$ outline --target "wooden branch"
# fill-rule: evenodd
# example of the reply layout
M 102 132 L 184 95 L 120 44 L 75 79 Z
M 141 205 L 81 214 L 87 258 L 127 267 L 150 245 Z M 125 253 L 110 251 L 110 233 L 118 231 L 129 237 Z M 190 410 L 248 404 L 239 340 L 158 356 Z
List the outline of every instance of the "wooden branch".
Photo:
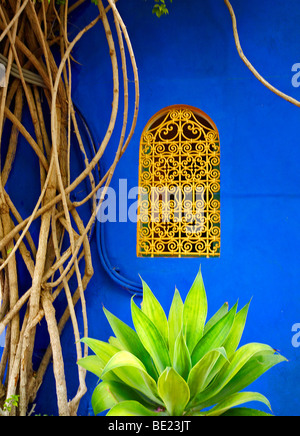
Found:
M 59 332 L 56 319 L 55 312 L 50 296 L 46 294 L 43 294 L 42 299 L 42 303 L 45 314 L 46 319 L 50 336 L 53 359 L 54 374 L 56 381 L 56 389 L 58 402 L 59 414 L 61 416 L 70 416 L 68 404 L 67 389 L 64 370 L 64 364 L 63 360 L 62 351 Z
M 235 14 L 232 6 L 229 0 L 224 0 L 226 5 L 229 10 L 232 19 L 234 38 L 238 53 L 240 57 L 247 67 L 262 84 L 278 96 L 298 107 L 300 107 L 300 101 L 299 101 L 277 89 L 261 76 L 251 63 L 247 58 L 244 53 L 241 46 L 238 32 L 237 27 L 237 22 Z
M 0 365 L 0 375 L 1 397 L 20 394 L 19 409 L 13 408 L 8 414 L 26 416 L 29 403 L 33 402 L 52 356 L 59 412 L 61 416 L 76 415 L 80 400 L 86 391 L 86 370 L 78 368 L 79 383 L 77 393 L 68 404 L 67 389 L 60 336 L 67 319 L 71 316 L 78 360 L 87 355 L 89 347 L 80 345 L 80 335 L 88 336 L 88 318 L 85 295 L 88 284 L 94 274 L 89 235 L 97 214 L 95 181 L 93 171 L 109 146 L 114 131 L 119 110 L 120 89 L 119 80 L 122 74 L 124 89 L 124 113 L 118 149 L 111 166 L 98 185 L 108 188 L 117 165 L 131 138 L 136 124 L 139 99 L 138 75 L 134 55 L 126 28 L 113 1 L 105 8 L 100 0 L 98 4 L 99 14 L 70 42 L 68 38 L 68 14 L 72 11 L 67 0 L 57 10 L 54 1 L 10 0 L 0 7 L 0 38 L 5 39 L 3 54 L 7 63 L 6 78 L 16 77 L 0 94 L 0 133 L 7 117 L 13 124 L 3 172 L 0 176 L 0 249 L 2 257 L 0 261 L 0 274 L 5 278 L 3 301 L 0 312 L 0 334 L 7 328 L 5 348 Z M 77 42 L 101 20 L 103 25 L 111 58 L 113 82 L 113 102 L 107 131 L 99 149 L 89 162 L 77 123 L 72 101 L 72 51 Z M 18 145 L 18 133 L 21 133 L 34 150 L 39 160 L 37 167 L 40 173 L 41 189 L 39 197 L 30 216 L 23 220 L 4 186 L 11 172 Z M 50 344 L 35 375 L 31 361 L 35 350 L 35 336 L 40 322 L 45 318 L 50 336 Z M 86 168 L 74 181 L 70 183 L 70 157 L 72 126 L 75 132 Z M 135 104 L 133 118 L 129 135 L 125 138 L 128 123 L 129 105 L 127 66 L 125 45 L 127 45 L 135 79 Z M 18 250 L 31 276 L 31 286 L 21 297 L 18 292 L 18 274 L 15 255 Z M 87 176 L 91 183 L 91 189 L 82 202 L 71 204 L 69 195 Z M 63 290 L 67 298 L 67 307 L 58 323 L 53 303 Z M 22 123 L 22 96 L 26 97 L 35 136 Z M 92 216 L 86 226 L 82 220 L 77 209 L 93 197 Z M 31 224 L 40 216 L 38 246 L 34 244 L 29 231 Z M 111 26 L 106 15 L 109 10 L 113 13 L 118 39 L 116 47 Z M 50 48 L 56 42 L 60 44 L 61 60 L 57 66 Z M 43 95 L 51 113 L 51 139 L 45 121 L 48 113 L 41 101 Z M 80 299 L 81 305 L 83 332 L 74 306 Z M 73 295 L 69 283 L 75 273 L 78 286 Z M 118 69 L 117 46 L 121 52 L 122 72 Z M 79 266 L 81 260 L 85 263 L 84 273 Z M 79 0 L 73 5 L 77 7 L 83 2 Z M 19 316 L 21 308 L 25 315 Z M 62 249 L 67 239 L 68 245 Z

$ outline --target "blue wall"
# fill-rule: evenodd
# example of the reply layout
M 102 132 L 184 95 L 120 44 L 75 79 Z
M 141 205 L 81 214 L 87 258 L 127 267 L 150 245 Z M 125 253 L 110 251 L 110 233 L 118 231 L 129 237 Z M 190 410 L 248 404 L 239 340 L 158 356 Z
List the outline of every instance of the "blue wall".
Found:
M 239 299 L 240 308 L 253 297 L 243 342 L 262 342 L 270 344 L 289 359 L 289 363 L 282 364 L 264 376 L 252 387 L 269 397 L 275 415 L 299 415 L 300 405 L 299 361 L 300 350 L 292 347 L 292 325 L 300 320 L 299 224 L 300 220 L 300 110 L 275 96 L 255 79 L 239 58 L 234 43 L 229 13 L 222 0 L 174 0 L 169 16 L 158 19 L 151 14 L 152 2 L 140 0 L 119 0 L 117 5 L 129 31 L 137 60 L 141 85 L 141 103 L 136 133 L 114 176 L 112 187 L 118 188 L 119 179 L 128 179 L 128 189 L 138 185 L 138 157 L 140 136 L 147 121 L 159 110 L 169 105 L 183 103 L 198 107 L 211 117 L 219 129 L 221 140 L 222 245 L 220 259 L 137 259 L 136 254 L 136 225 L 132 223 L 107 223 L 105 227 L 106 245 L 112 265 L 129 278 L 137 282 L 139 273 L 153 290 L 168 312 L 176 284 L 184 298 L 201 264 L 209 301 L 209 315 L 213 314 L 226 300 L 232 305 Z M 300 90 L 292 87 L 292 65 L 299 61 L 299 36 L 300 4 L 298 0 L 283 1 L 232 0 L 237 16 L 241 41 L 245 52 L 260 72 L 278 88 L 299 99 Z M 83 39 L 72 54 L 83 66 L 75 65 L 73 97 L 84 114 L 97 141 L 100 143 L 108 123 L 112 92 L 110 60 L 102 28 L 98 26 Z M 92 243 L 95 273 L 86 293 L 90 336 L 106 341 L 112 332 L 102 313 L 102 305 L 130 324 L 130 294 L 115 284 L 102 269 L 94 236 Z M 65 352 L 70 397 L 74 395 L 77 384 L 76 357 L 71 325 L 67 324 L 63 336 L 64 344 L 69 344 Z M 51 367 L 38 396 L 37 412 L 56 414 L 54 381 Z M 82 27 L 95 13 L 95 5 L 87 5 L 71 18 L 74 25 Z M 89 392 L 82 401 L 79 412 L 82 416 L 91 413 L 90 396 L 97 380 L 88 375 Z M 103 171 L 107 169 L 113 157 L 118 137 L 114 141 L 102 164 Z

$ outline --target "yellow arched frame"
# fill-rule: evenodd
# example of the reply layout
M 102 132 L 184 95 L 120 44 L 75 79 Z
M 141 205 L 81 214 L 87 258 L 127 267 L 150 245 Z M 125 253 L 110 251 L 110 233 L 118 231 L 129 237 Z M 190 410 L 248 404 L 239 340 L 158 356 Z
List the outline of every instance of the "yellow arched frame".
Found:
M 177 105 L 165 108 L 152 117 L 146 126 L 141 137 L 139 163 L 139 201 L 137 235 L 137 256 L 142 257 L 220 257 L 220 145 L 219 134 L 215 124 L 205 113 L 194 107 L 183 105 Z

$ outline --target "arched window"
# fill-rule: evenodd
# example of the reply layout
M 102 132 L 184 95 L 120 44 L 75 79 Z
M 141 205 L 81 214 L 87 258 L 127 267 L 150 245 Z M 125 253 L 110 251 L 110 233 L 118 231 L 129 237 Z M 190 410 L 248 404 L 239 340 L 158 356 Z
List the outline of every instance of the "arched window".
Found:
M 142 135 L 140 147 L 139 180 L 139 201 L 137 243 L 137 256 L 144 257 L 220 257 L 220 150 L 219 135 L 216 127 L 212 120 L 200 110 L 189 106 L 181 105 L 166 108 L 155 115 L 147 124 Z

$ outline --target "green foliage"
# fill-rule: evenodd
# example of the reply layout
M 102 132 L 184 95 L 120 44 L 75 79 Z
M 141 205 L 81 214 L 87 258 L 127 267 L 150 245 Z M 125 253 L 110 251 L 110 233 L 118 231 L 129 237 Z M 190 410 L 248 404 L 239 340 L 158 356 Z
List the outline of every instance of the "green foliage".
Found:
M 207 299 L 201 272 L 200 270 L 184 302 L 176 289 L 168 317 L 147 284 L 143 282 L 143 301 L 141 310 L 132 299 L 131 308 L 135 331 L 104 308 L 104 312 L 111 326 L 115 336 L 109 339 L 109 343 L 87 338 L 82 340 L 95 354 L 80 360 L 78 364 L 95 374 L 101 380 L 92 395 L 92 404 L 95 415 L 107 410 L 109 416 L 245 416 L 271 416 L 264 412 L 236 407 L 251 402 L 261 402 L 271 409 L 268 399 L 257 392 L 241 392 L 269 369 L 286 359 L 269 346 L 257 343 L 251 343 L 238 348 L 244 330 L 250 302 L 239 311 L 237 304 L 229 310 L 227 302 L 207 323 Z
M 168 15 L 169 13 L 168 7 L 167 6 L 165 0 L 154 0 L 155 2 L 155 4 L 152 11 L 153 13 L 154 14 L 159 18 L 164 15 Z M 170 3 L 174 2 L 172 1 L 174 0 L 170 0 Z
M 159 18 L 164 15 L 168 15 L 169 14 L 169 10 L 166 3 L 166 0 L 154 0 L 155 3 L 153 7 L 152 12 L 154 14 Z M 92 3 L 96 5 L 98 4 L 98 0 L 91 0 Z M 58 2 L 63 3 L 66 1 L 64 0 L 55 0 Z M 173 0 L 169 0 L 171 4 L 173 1 Z
M 154 14 L 159 18 L 164 15 L 168 15 L 169 14 L 169 10 L 166 3 L 166 0 L 154 0 L 155 3 L 153 7 L 152 12 Z M 65 0 L 55 0 L 56 4 L 61 5 L 65 4 Z M 91 0 L 91 4 L 92 3 L 96 5 L 98 4 L 98 0 Z M 171 4 L 173 1 L 173 0 L 169 0 Z M 49 4 L 51 0 L 48 0 L 48 2 Z M 38 0 L 40 1 L 42 0 Z
M 3 410 L 5 412 L 11 412 L 12 407 L 18 407 L 19 401 L 19 395 L 13 395 L 8 399 L 6 399 L 4 403 Z

